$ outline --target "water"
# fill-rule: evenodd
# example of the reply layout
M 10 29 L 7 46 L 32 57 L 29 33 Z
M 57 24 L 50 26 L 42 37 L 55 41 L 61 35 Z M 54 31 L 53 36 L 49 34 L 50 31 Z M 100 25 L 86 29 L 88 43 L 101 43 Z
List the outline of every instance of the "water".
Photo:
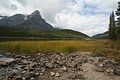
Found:
M 3 56 L 1 52 L 0 55 L 0 62 L 7 62 L 8 63 L 14 61 L 14 59 L 12 58 L 7 58 L 4 54 Z
M 0 37 L 0 42 L 7 41 L 42 41 L 55 40 L 81 40 L 81 38 L 46 38 L 32 37 Z
M 0 58 L 4 56 L 0 54 Z
M 1 59 L 0 57 L 0 62 L 7 62 L 8 63 L 14 61 L 14 59 L 12 58 L 8 58 L 2 57 Z

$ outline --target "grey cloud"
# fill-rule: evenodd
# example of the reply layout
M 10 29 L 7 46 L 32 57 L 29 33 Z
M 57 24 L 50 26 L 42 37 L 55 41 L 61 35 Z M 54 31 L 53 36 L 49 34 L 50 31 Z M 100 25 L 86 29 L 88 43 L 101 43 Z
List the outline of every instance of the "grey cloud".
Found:
M 15 0 L 17 1 L 23 5 L 23 7 L 27 9 L 27 11 L 28 9 L 30 13 L 35 10 L 37 9 L 40 10 L 41 14 L 48 22 L 52 23 L 56 22 L 54 20 L 55 15 L 60 12 L 67 7 L 67 4 L 72 0 Z
M 23 5 L 24 6 L 28 5 L 27 4 L 26 0 L 15 0 L 17 1 Z
M 10 1 L 8 0 L 0 0 L 0 7 L 9 8 L 10 8 Z

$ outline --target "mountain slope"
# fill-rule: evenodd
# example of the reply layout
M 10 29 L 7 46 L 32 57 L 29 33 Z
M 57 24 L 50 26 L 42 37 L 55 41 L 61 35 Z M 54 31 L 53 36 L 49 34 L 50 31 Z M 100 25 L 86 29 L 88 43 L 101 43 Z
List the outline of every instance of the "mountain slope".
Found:
M 107 32 L 100 34 L 99 34 L 92 36 L 92 38 L 99 39 L 108 39 L 109 32 L 107 30 Z
M 32 30 L 34 31 L 28 30 L 23 30 L 15 28 L 7 27 L 0 27 L 0 37 L 32 37 L 47 38 L 76 38 L 81 39 L 88 38 L 90 37 L 82 33 L 75 31 L 67 29 L 59 30 L 40 30 L 36 31 Z

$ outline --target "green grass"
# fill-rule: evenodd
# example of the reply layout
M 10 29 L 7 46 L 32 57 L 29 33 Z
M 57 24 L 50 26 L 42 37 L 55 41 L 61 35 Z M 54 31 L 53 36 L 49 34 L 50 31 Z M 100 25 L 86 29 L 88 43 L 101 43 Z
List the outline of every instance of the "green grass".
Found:
M 26 53 L 30 54 L 33 53 L 31 54 L 42 53 L 63 53 L 61 52 L 69 53 L 77 51 L 88 51 L 92 52 L 96 54 L 101 54 L 108 57 L 117 59 L 118 61 L 120 58 L 120 44 L 118 40 L 118 42 L 114 42 L 107 40 L 91 40 L 87 41 L 16 41 L 12 42 L 14 41 L 8 42 L 0 42 L 0 50 L 14 53 Z

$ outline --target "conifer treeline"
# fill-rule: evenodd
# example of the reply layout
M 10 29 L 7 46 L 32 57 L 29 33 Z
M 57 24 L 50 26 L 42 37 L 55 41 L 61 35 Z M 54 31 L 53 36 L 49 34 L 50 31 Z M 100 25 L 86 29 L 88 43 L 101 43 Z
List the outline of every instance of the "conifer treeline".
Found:
M 114 11 L 110 14 L 110 18 L 109 31 L 109 39 L 113 40 L 117 40 L 120 39 L 120 2 L 118 2 L 118 8 L 115 14 L 114 15 Z M 115 21 L 115 20 L 115 15 L 116 13 L 117 21 Z

